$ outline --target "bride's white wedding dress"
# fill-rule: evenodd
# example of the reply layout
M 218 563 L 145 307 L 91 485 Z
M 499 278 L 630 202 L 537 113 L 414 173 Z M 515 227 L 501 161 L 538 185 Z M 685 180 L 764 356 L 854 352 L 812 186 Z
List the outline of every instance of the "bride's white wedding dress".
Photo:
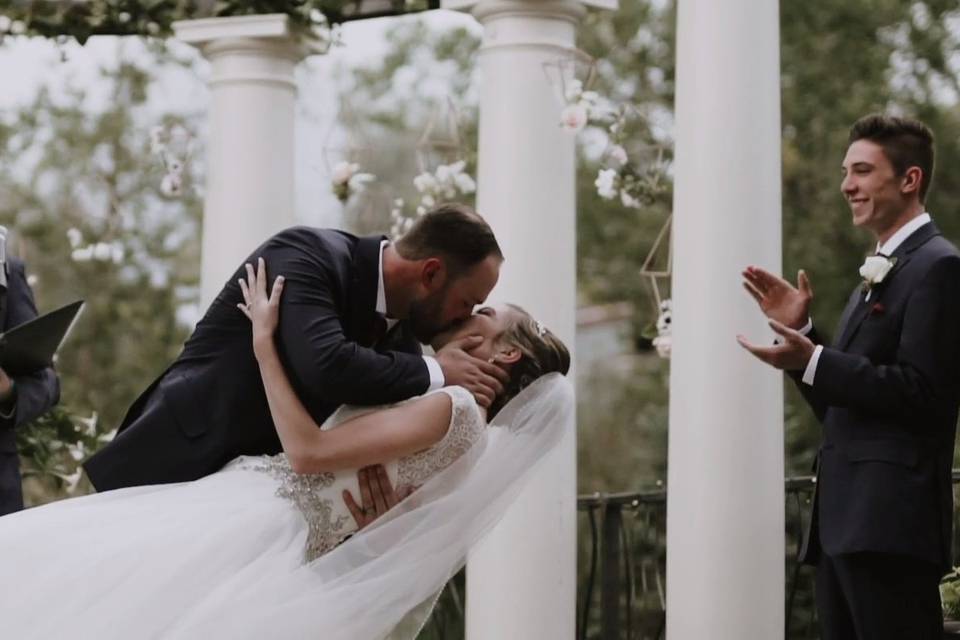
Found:
M 415 636 L 443 583 L 459 569 L 468 547 L 494 523 L 518 488 L 518 481 L 569 425 L 572 409 L 566 380 L 554 378 L 536 394 L 525 392 L 500 413 L 510 420 L 488 428 L 471 394 L 458 386 L 434 392 L 450 394 L 454 408 L 446 436 L 428 449 L 385 465 L 394 487 L 417 487 L 412 495 L 359 534 L 342 498 L 344 488 L 359 496 L 356 469 L 312 475 L 294 475 L 284 455 L 236 458 L 219 472 L 194 482 L 127 488 L 58 502 L 0 518 L 0 618 L 5 638 L 205 638 L 311 638 L 357 640 Z M 349 427 L 349 419 L 368 409 L 342 408 L 322 428 Z M 550 397 L 565 408 L 539 414 Z

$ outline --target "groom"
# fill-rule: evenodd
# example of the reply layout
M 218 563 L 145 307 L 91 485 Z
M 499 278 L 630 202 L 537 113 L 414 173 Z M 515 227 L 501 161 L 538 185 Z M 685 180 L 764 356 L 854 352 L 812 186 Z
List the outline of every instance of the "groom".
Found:
M 472 391 L 480 404 L 488 407 L 507 376 L 499 367 L 468 355 L 465 343 L 448 345 L 433 357 L 422 356 L 420 347 L 436 334 L 469 317 L 475 305 L 482 303 L 496 284 L 503 256 L 491 229 L 477 213 L 463 205 L 447 203 L 422 216 L 403 238 L 391 245 L 384 237 L 357 237 L 341 231 L 300 227 L 285 230 L 270 238 L 243 262 L 253 264 L 262 256 L 271 277 L 286 277 L 276 341 L 292 386 L 318 425 L 341 404 L 375 405 L 396 402 L 445 385 L 461 385 Z M 252 349 L 251 325 L 237 307 L 243 300 L 238 282 L 246 273 L 242 264 L 217 296 L 172 365 L 135 401 L 119 428 L 116 438 L 83 464 L 96 490 L 192 480 L 211 474 L 239 455 L 275 454 L 281 451 Z
M 742 345 L 766 363 L 790 373 L 823 426 L 823 439 L 817 458 L 817 486 L 809 528 L 800 560 L 817 565 L 816 600 L 822 640 L 874 639 L 919 640 L 942 638 L 942 617 L 937 583 L 950 566 L 953 504 L 951 469 L 960 395 L 960 252 L 941 235 L 924 206 L 934 167 L 933 135 L 925 125 L 911 119 L 873 115 L 857 120 L 850 132 L 841 186 L 856 225 L 870 231 L 876 239 L 876 256 L 869 257 L 860 271 L 865 281 L 851 293 L 833 345 L 822 339 L 807 317 L 813 290 L 801 270 L 797 288 L 758 267 L 747 267 L 743 282 L 781 337 L 773 347 L 758 347 L 738 336 Z

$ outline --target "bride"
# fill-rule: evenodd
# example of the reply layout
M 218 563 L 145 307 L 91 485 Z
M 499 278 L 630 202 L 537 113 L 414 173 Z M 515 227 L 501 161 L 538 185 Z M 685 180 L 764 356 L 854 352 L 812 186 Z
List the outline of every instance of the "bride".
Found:
M 263 262 L 255 272 L 248 264 L 242 309 L 253 324 L 254 347 L 271 412 L 285 452 L 274 456 L 238 457 L 218 472 L 194 482 L 126 488 L 54 503 L 0 518 L 0 617 L 6 637 L 25 638 L 313 638 L 335 640 L 416 638 L 445 582 L 462 566 L 469 548 L 498 521 L 534 465 L 573 427 L 573 395 L 565 378 L 570 358 L 562 342 L 515 305 L 480 309 L 469 321 L 437 338 L 433 348 L 470 336 L 483 336 L 471 354 L 503 365 L 511 378 L 486 415 L 466 389 L 446 388 L 392 406 L 377 408 L 342 407 L 318 429 L 292 390 L 273 343 L 284 279 L 277 278 L 269 295 Z M 409 496 L 360 530 L 343 499 L 347 491 L 358 494 L 357 469 L 382 463 L 397 494 Z

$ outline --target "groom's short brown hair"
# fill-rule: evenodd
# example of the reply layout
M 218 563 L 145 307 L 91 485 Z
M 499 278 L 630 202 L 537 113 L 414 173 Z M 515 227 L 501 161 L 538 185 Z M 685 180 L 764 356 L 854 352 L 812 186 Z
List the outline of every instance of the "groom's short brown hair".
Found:
M 457 277 L 470 268 L 492 255 L 502 260 L 503 254 L 492 230 L 485 220 L 471 207 L 457 203 L 445 203 L 436 207 L 419 218 L 407 233 L 395 242 L 395 247 L 400 256 L 409 260 L 418 260 L 434 257 L 443 257 L 451 277 Z
M 898 176 L 902 176 L 911 167 L 916 166 L 922 170 L 922 178 L 919 190 L 919 201 L 924 202 L 932 180 L 935 160 L 933 132 L 923 123 L 915 119 L 879 114 L 871 114 L 858 119 L 850 129 L 849 144 L 864 138 L 881 146 Z

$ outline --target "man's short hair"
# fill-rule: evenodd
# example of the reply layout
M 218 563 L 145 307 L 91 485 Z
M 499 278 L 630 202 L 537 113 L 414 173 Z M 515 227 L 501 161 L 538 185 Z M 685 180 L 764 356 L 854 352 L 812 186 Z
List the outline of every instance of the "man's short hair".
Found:
M 849 144 L 864 138 L 881 146 L 898 176 L 903 176 L 910 167 L 919 167 L 923 173 L 918 195 L 920 202 L 924 202 L 933 178 L 935 157 L 934 150 L 934 137 L 932 131 L 920 121 L 908 118 L 878 114 L 871 114 L 858 119 L 850 129 Z
M 450 278 L 456 278 L 491 255 L 503 260 L 503 254 L 492 230 L 483 218 L 469 206 L 457 203 L 446 203 L 439 205 L 419 218 L 405 235 L 395 242 L 395 247 L 399 255 L 408 260 L 418 260 L 437 257 L 444 259 Z

